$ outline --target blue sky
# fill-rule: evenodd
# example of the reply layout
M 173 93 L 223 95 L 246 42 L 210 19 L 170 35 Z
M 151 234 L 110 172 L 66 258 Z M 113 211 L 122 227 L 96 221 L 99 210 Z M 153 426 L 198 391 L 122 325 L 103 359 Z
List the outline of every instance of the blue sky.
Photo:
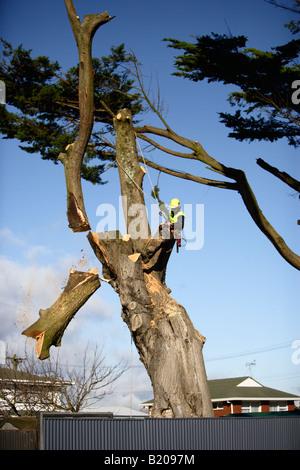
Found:
M 251 375 L 265 385 L 300 395 L 300 364 L 295 359 L 295 342 L 300 340 L 299 301 L 299 272 L 286 263 L 253 223 L 238 194 L 182 181 L 160 174 L 161 198 L 167 202 L 176 196 L 185 204 L 204 204 L 204 245 L 200 250 L 194 251 L 183 248 L 179 254 L 174 251 L 168 267 L 167 282 L 175 299 L 184 305 L 197 329 L 207 338 L 204 350 L 208 378 L 218 378 L 249 375 L 248 364 L 255 361 Z M 155 86 L 158 79 L 161 94 L 168 110 L 166 119 L 176 132 L 200 142 L 208 153 L 225 164 L 244 170 L 265 215 L 294 251 L 299 252 L 299 201 L 288 187 L 263 171 L 255 164 L 258 156 L 294 176 L 299 175 L 299 155 L 285 141 L 274 143 L 240 143 L 228 138 L 226 128 L 219 122 L 217 113 L 229 108 L 226 99 L 232 88 L 226 86 L 191 82 L 172 76 L 174 53 L 161 39 L 168 37 L 190 41 L 190 35 L 228 32 L 228 26 L 233 35 L 243 34 L 248 37 L 248 46 L 266 50 L 289 40 L 292 36 L 284 26 L 292 17 L 288 12 L 275 8 L 261 0 L 221 0 L 176 2 L 168 0 L 147 2 L 110 0 L 107 4 L 91 0 L 75 1 L 74 5 L 81 19 L 87 14 L 105 11 L 116 18 L 98 30 L 93 42 L 93 56 L 104 56 L 110 51 L 110 47 L 124 42 L 126 49 L 134 51 L 142 64 L 144 73 Z M 72 266 L 88 268 L 99 265 L 86 239 L 86 234 L 73 234 L 67 226 L 66 213 L 66 196 L 63 168 L 21 151 L 16 141 L 2 140 L 0 144 L 1 160 L 0 186 L 1 300 L 0 340 L 8 344 L 10 351 L 21 354 L 25 344 L 32 345 L 19 333 L 37 318 L 39 309 L 49 307 L 57 298 Z M 65 70 L 77 63 L 77 50 L 65 9 L 63 0 L 25 0 L 2 0 L 0 7 L 0 35 L 16 47 L 21 43 L 35 55 L 45 55 L 58 62 Z M 101 287 L 78 314 L 66 331 L 59 354 L 70 362 L 88 342 L 103 345 L 108 361 L 130 360 L 130 335 L 120 316 L 120 302 L 110 286 L 103 283 Z M 83 187 L 87 212 L 94 232 L 100 219 L 96 214 L 99 204 L 110 203 L 118 207 L 119 185 L 115 169 L 106 173 L 109 183 L 96 187 L 84 182 Z M 151 385 L 134 351 L 133 356 L 133 403 L 136 408 L 141 401 L 152 398 Z M 149 157 L 164 164 L 211 177 L 204 167 L 154 153 Z M 130 376 L 127 372 L 120 381 L 111 401 L 129 405 Z M 145 123 L 158 125 L 154 115 L 146 115 Z M 145 192 L 150 195 L 151 185 L 145 178 Z M 151 181 L 156 183 L 157 173 L 150 171 Z

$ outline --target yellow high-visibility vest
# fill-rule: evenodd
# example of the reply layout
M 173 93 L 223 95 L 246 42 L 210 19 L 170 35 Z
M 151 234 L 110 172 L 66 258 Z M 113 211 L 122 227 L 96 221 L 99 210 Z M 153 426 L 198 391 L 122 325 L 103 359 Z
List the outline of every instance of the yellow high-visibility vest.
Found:
M 175 216 L 173 211 L 170 212 L 170 221 L 172 224 L 176 224 L 179 216 L 181 216 L 185 217 L 185 215 L 181 209 L 176 215 L 175 213 Z

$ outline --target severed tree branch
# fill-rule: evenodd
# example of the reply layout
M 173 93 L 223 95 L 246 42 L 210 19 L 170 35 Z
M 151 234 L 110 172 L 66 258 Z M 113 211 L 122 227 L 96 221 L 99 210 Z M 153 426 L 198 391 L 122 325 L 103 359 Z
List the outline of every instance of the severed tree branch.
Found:
M 36 353 L 38 358 L 42 360 L 48 358 L 50 354 L 49 350 L 52 345 L 56 346 L 60 346 L 62 337 L 66 328 L 79 309 L 83 306 L 90 297 L 100 286 L 99 278 L 94 269 L 86 272 L 83 272 L 71 270 L 69 276 L 68 282 L 61 295 L 51 307 L 45 310 L 40 309 L 39 313 L 40 317 L 35 323 L 22 332 L 25 336 L 31 337 L 37 340 L 36 347 Z

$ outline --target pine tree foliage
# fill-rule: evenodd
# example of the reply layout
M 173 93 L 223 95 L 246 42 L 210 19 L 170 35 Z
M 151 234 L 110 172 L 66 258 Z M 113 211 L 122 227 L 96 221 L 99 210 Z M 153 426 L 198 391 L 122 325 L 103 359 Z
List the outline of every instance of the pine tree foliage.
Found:
M 175 58 L 176 76 L 184 77 L 196 82 L 205 80 L 209 83 L 216 82 L 236 86 L 237 90 L 229 94 L 228 102 L 234 107 L 238 107 L 234 114 L 223 112 L 219 113 L 221 122 L 232 131 L 228 135 L 240 141 L 268 140 L 272 142 L 285 137 L 289 144 L 295 147 L 300 146 L 300 109 L 299 100 L 292 100 L 293 90 L 292 85 L 298 81 L 300 76 L 299 54 L 300 48 L 300 39 L 293 39 L 287 43 L 273 48 L 269 52 L 247 47 L 247 38 L 243 36 L 222 35 L 212 33 L 211 35 L 197 36 L 194 44 L 174 39 L 165 39 L 170 47 L 183 52 Z M 297 33 L 299 22 L 293 21 L 287 25 L 293 34 Z M 296 12 L 300 13 L 299 2 L 296 2 Z
M 0 132 L 5 139 L 17 139 L 20 143 L 20 148 L 29 153 L 39 153 L 43 159 L 58 163 L 58 156 L 60 152 L 64 152 L 67 145 L 73 142 L 78 134 L 79 124 L 78 79 L 78 65 L 64 73 L 59 63 L 44 56 L 33 58 L 30 50 L 25 50 L 21 44 L 14 50 L 11 44 L 2 39 L 2 59 L 0 63 L 0 77 L 6 84 L 6 106 L 0 106 Z M 126 66 L 129 59 L 125 52 L 124 43 L 119 46 L 111 48 L 111 54 L 106 57 L 93 58 L 95 95 L 94 127 L 88 148 L 87 147 L 82 168 L 82 177 L 93 183 L 103 183 L 101 176 L 108 163 L 115 160 L 114 146 L 109 142 L 109 134 L 113 131 L 112 114 L 122 107 L 130 108 L 133 116 L 141 111 L 139 96 L 132 91 L 133 80 L 130 79 Z

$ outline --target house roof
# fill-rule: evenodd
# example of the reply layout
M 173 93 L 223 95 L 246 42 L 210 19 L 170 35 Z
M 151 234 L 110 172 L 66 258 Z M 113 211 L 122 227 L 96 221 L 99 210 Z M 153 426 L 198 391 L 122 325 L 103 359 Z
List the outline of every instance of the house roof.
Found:
M 40 376 L 32 374 L 22 371 L 8 368 L 0 367 L 0 381 L 6 381 L 4 382 L 11 381 L 28 381 L 39 380 L 44 379 Z
M 52 383 L 52 386 L 60 386 L 63 384 L 69 384 L 69 382 L 64 382 L 58 379 L 45 377 L 39 375 L 33 374 L 19 370 L 12 369 L 0 367 L 0 382 L 10 383 L 15 382 L 21 382 L 38 383 L 42 385 L 46 385 L 47 384 Z
M 286 392 L 264 386 L 252 378 L 250 377 L 237 377 L 233 378 L 210 380 L 208 382 L 212 401 L 233 400 L 274 400 L 278 401 L 285 400 L 290 400 L 292 401 L 300 399 L 300 397 Z
M 208 380 L 208 383 L 211 395 L 212 402 L 237 400 L 252 401 L 272 400 L 275 401 L 296 401 L 300 400 L 300 397 L 289 393 L 264 386 L 252 378 L 245 376 L 247 377 L 242 377 Z M 153 399 L 141 404 L 141 406 L 153 405 Z

